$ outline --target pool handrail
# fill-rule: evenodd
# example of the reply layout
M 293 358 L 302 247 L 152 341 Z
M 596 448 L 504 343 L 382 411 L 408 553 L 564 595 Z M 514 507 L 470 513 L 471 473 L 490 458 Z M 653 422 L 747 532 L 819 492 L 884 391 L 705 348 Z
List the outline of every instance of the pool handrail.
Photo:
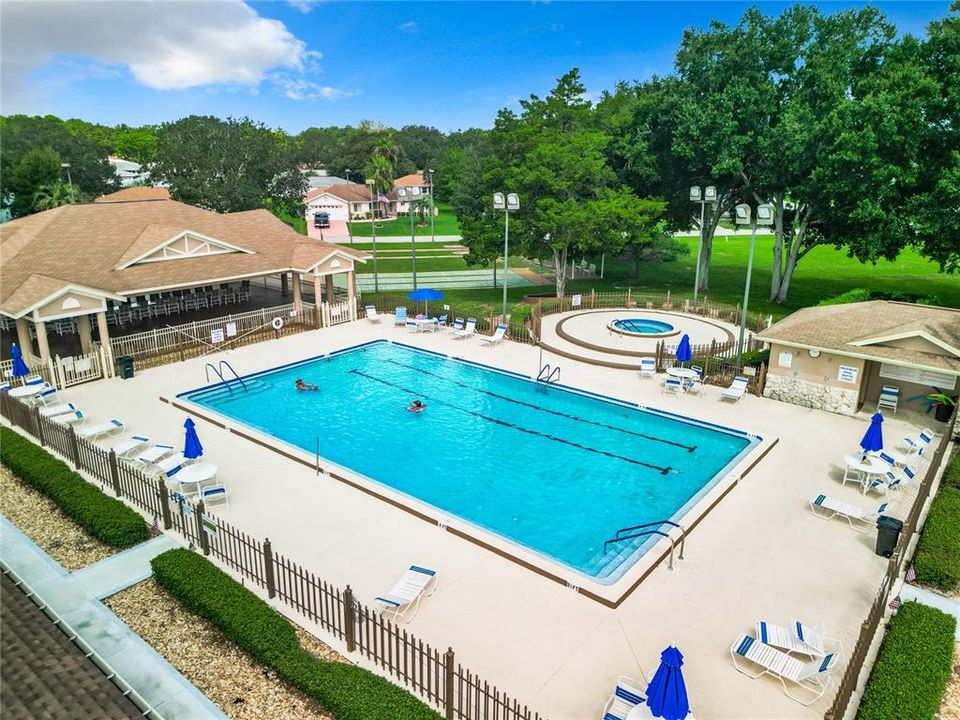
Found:
M 246 391 L 247 387 L 243 379 L 238 375 L 233 367 L 225 360 L 220 360 L 217 367 L 209 362 L 205 364 L 205 376 L 208 384 L 210 380 L 209 373 L 211 369 L 220 380 L 222 385 L 226 387 L 232 395 L 233 390 L 229 380 L 224 377 L 223 371 L 224 365 L 232 373 L 235 378 Z
M 618 529 L 613 537 L 604 542 L 604 552 L 606 552 L 609 545 L 615 543 L 651 534 L 658 534 L 671 539 L 671 544 L 674 545 L 673 540 L 668 534 L 658 530 L 648 530 L 645 528 L 658 528 L 663 525 L 669 525 L 680 530 L 681 534 L 680 541 L 680 553 L 678 557 L 680 560 L 684 559 L 684 553 L 686 530 L 682 525 L 670 520 L 662 520 L 660 521 L 650 522 Z M 672 547 L 670 569 L 672 569 L 672 561 L 673 547 Z M 629 535 L 621 535 L 621 533 L 632 533 Z M 638 530 L 642 532 L 633 532 Z

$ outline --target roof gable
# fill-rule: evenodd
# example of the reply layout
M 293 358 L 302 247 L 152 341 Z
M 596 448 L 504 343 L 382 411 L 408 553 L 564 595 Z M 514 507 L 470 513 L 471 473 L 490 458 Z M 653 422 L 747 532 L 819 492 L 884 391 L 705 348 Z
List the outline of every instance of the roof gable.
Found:
M 192 230 L 184 230 L 163 242 L 132 258 L 123 260 L 116 268 L 118 270 L 141 264 L 215 255 L 238 253 L 255 254 L 254 251 L 214 238 Z
M 934 334 L 926 327 L 921 328 L 913 328 L 896 331 L 877 336 L 851 341 L 850 344 L 858 347 L 873 346 L 889 346 L 898 347 L 907 345 L 904 341 L 917 340 L 923 341 L 960 358 L 960 350 Z

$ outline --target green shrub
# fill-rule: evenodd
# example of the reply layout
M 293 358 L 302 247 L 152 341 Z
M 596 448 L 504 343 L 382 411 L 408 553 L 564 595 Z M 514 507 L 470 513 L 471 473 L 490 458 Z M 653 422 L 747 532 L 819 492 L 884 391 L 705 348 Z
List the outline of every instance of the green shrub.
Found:
M 25 483 L 48 497 L 66 515 L 75 521 L 92 536 L 106 545 L 117 548 L 127 548 L 149 539 L 148 527 L 141 516 L 118 500 L 107 495 L 42 448 L 10 429 L 0 427 L 0 462 Z
M 184 549 L 174 549 L 157 556 L 152 562 L 154 575 L 159 583 L 190 610 L 215 624 L 224 635 L 260 662 L 276 671 L 287 682 L 313 697 L 339 720 L 439 720 L 439 715 L 407 692 L 374 673 L 353 665 L 322 660 L 303 650 L 289 621 L 202 556 Z
M 864 302 L 872 299 L 870 291 L 863 288 L 854 288 L 839 295 L 821 300 L 817 306 L 824 306 L 849 303 Z
M 923 295 L 912 293 L 893 291 L 869 290 L 862 288 L 855 288 L 833 297 L 819 301 L 818 306 L 825 306 L 839 304 L 862 302 L 872 300 L 887 300 L 928 305 L 940 305 L 940 299 L 934 295 Z
M 763 363 L 769 364 L 770 352 L 769 348 L 764 350 L 744 352 L 742 362 L 744 366 L 749 366 L 758 367 Z
M 861 720 L 888 720 L 894 718 L 909 718 L 913 720 L 934 720 L 952 670 L 956 618 L 937 610 L 912 601 L 904 604 L 893 618 L 866 686 L 857 717 Z
M 951 462 L 948 465 L 942 477 L 941 484 L 944 487 L 952 487 L 960 490 L 960 450 L 954 454 Z
M 947 591 L 952 591 L 960 587 L 960 504 L 960 488 L 944 484 L 933 501 L 918 544 L 914 565 L 918 580 L 922 583 Z

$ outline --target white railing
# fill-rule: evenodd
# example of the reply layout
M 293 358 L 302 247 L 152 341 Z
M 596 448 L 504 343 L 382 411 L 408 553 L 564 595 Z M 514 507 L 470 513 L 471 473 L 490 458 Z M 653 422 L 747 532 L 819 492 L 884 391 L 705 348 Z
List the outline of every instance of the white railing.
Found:
M 106 356 L 106 352 L 97 342 L 90 353 L 78 356 L 71 356 L 65 357 L 57 356 L 51 361 L 54 384 L 61 389 L 85 382 L 95 380 L 108 375 L 111 364 Z
M 23 358 L 31 373 L 32 374 L 40 374 L 45 380 L 49 382 L 50 378 L 48 374 L 49 368 L 44 365 L 41 359 L 25 352 Z M 0 382 L 12 382 L 12 370 L 13 358 L 0 361 Z
M 334 325 L 349 322 L 353 319 L 352 307 L 349 301 L 347 302 L 329 304 L 325 304 L 324 307 L 327 311 L 327 325 Z

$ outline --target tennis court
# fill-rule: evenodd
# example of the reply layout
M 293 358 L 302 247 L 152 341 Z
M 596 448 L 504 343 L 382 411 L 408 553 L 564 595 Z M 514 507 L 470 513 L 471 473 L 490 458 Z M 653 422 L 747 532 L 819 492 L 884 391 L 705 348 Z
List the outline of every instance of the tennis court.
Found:
M 417 287 L 448 288 L 470 288 L 493 287 L 493 269 L 478 269 L 462 271 L 441 271 L 417 273 Z M 413 290 L 413 273 L 379 273 L 379 291 Z M 361 292 L 374 291 L 374 277 L 372 273 L 357 274 L 357 283 Z M 530 280 L 508 269 L 508 286 L 529 286 L 533 284 Z M 497 287 L 503 287 L 503 271 L 497 271 Z

